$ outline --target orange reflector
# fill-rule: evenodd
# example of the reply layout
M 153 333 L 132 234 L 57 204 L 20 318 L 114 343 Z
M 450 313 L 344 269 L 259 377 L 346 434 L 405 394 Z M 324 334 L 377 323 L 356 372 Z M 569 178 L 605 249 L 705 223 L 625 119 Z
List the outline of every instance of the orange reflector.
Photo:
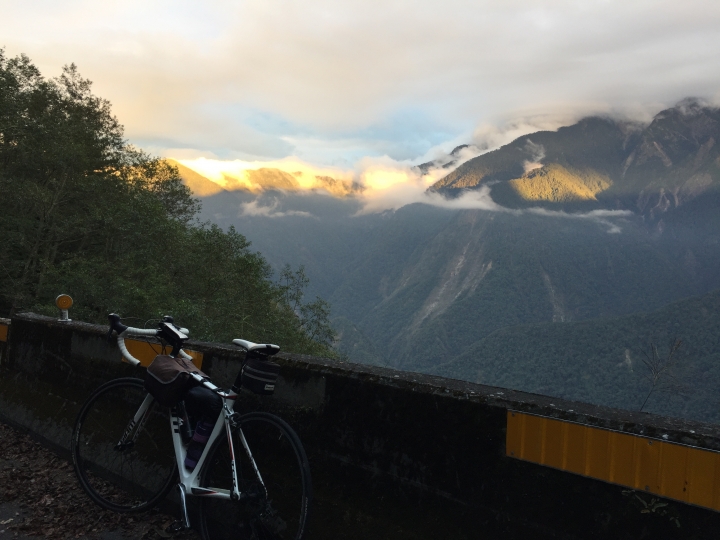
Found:
M 64 310 L 68 310 L 73 304 L 73 300 L 69 295 L 65 294 L 60 294 L 56 299 L 56 305 L 59 309 Z

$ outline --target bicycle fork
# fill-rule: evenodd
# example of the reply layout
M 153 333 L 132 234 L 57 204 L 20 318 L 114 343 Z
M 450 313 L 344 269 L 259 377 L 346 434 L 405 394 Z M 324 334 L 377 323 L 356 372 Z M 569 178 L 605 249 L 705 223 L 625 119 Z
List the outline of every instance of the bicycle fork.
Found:
M 133 418 L 131 419 L 122 436 L 114 448 L 115 450 L 122 451 L 129 447 L 133 446 L 147 419 L 150 406 L 154 398 L 148 393 Z M 127 440 L 133 432 L 134 429 L 134 434 L 130 440 Z

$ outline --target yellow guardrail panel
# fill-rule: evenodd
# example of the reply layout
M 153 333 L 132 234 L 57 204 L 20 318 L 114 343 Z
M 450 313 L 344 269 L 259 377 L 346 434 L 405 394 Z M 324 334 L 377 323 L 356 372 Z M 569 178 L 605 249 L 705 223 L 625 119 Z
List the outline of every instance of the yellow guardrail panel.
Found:
M 543 460 L 548 466 L 560 469 L 564 467 L 563 457 L 564 451 L 565 432 L 567 424 L 556 422 L 558 423 L 546 423 L 544 453 Z
M 720 453 L 708 450 L 663 441 L 530 414 L 508 411 L 507 418 L 506 455 L 562 470 L 648 492 L 715 510 L 720 510 Z
M 714 489 L 717 484 L 716 478 L 716 471 L 717 461 L 716 456 L 709 453 L 704 453 L 696 452 L 691 456 L 688 469 L 688 502 L 702 506 L 712 507 L 714 500 Z
M 0 324 L 0 342 L 5 342 L 7 341 L 8 331 L 9 325 L 1 323 Z
M 619 484 L 628 486 L 634 484 L 634 475 L 635 466 L 634 459 L 628 459 L 627 456 L 634 456 L 636 438 L 626 434 L 613 432 L 611 437 L 612 441 L 610 452 L 611 456 L 611 462 L 610 473 L 608 481 Z
M 689 453 L 686 448 L 679 445 L 666 444 L 661 446 L 661 456 L 662 468 L 664 472 L 661 476 L 659 489 L 669 497 L 674 499 L 685 500 L 687 489 L 687 461 Z
M 585 436 L 586 432 L 583 426 L 567 423 L 564 430 L 565 436 L 565 454 L 563 457 L 564 469 L 579 474 L 585 474 L 585 449 L 586 445 Z
M 142 366 L 147 367 L 154 359 L 159 354 L 169 354 L 170 348 L 164 348 L 159 344 L 127 338 L 125 344 L 129 353 L 140 361 Z M 192 357 L 192 362 L 198 369 L 202 369 L 203 358 L 203 354 L 199 352 L 185 349 L 183 349 L 188 355 Z

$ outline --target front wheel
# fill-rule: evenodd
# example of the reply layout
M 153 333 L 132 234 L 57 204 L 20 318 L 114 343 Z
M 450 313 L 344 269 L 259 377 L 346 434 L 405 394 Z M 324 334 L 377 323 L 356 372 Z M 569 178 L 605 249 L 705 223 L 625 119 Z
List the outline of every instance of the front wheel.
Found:
M 239 501 L 206 497 L 202 502 L 201 530 L 204 540 L 300 540 L 305 532 L 312 495 L 311 479 L 308 460 L 299 438 L 289 425 L 281 419 L 269 413 L 255 412 L 240 417 L 231 432 L 241 497 Z M 229 447 L 225 437 L 219 437 L 210 450 L 200 478 L 200 485 L 210 490 L 230 490 L 232 486 L 232 474 Z M 242 441 L 243 435 L 247 445 L 247 449 Z
M 161 406 L 147 394 L 142 380 L 135 378 L 120 378 L 109 382 L 99 387 L 84 404 L 77 418 L 72 437 L 71 448 L 74 467 L 80 484 L 93 501 L 102 507 L 115 512 L 137 512 L 149 509 L 165 497 L 174 484 L 177 469 L 171 435 L 169 429 L 169 409 Z

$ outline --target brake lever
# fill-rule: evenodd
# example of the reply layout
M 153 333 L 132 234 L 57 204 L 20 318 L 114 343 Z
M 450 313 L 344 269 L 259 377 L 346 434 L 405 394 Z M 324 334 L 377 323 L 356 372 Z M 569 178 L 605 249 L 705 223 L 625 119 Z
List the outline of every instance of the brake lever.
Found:
M 107 336 L 107 341 L 111 343 L 112 333 L 114 330 L 119 334 L 128 328 L 120 322 L 121 319 L 119 315 L 114 313 L 110 313 L 108 317 L 110 327 Z

